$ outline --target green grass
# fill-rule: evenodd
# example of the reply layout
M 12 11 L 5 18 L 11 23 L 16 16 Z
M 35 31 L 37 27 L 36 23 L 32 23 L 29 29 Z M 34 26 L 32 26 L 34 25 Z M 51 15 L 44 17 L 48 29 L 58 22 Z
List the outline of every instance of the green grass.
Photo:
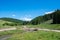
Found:
M 31 32 L 19 33 L 12 35 L 12 37 L 7 39 L 8 40 L 60 40 L 60 33 L 53 32 L 41 31 L 37 31 L 35 32 Z
M 12 27 L 21 28 L 22 26 L 23 25 L 13 26 L 1 26 L 0 24 L 0 29 L 7 28 L 14 28 Z
M 44 28 L 51 29 L 55 29 L 60 30 L 60 24 L 39 24 L 37 25 L 26 25 L 14 26 L 0 26 L 0 30 L 2 28 L 8 28 L 13 27 L 20 28 L 24 26 L 26 26 L 30 28 Z
M 8 22 L 8 21 L 0 20 L 0 30 L 1 28 L 9 28 L 12 27 L 12 26 L 3 26 L 4 23 L 12 23 L 12 22 Z M 14 26 L 13 26 L 14 27 Z
M 57 29 L 60 30 L 60 24 L 51 24 L 53 20 L 51 20 L 53 19 L 49 20 L 40 24 L 36 25 L 27 25 L 25 26 L 30 27 L 41 28 L 53 29 Z
M 40 24 L 36 25 L 24 25 L 30 28 L 44 28 L 51 29 L 55 29 L 60 30 L 60 24 Z
M 36 25 L 26 25 L 24 26 L 30 27 L 41 28 L 45 28 L 52 29 L 56 29 L 60 30 L 60 24 L 49 24 L 52 23 L 52 19 L 50 20 L 49 20 L 40 24 Z M 2 28 L 6 28 L 15 27 L 20 28 L 18 27 L 23 27 L 24 25 L 12 26 L 6 26 L 8 25 L 4 26 L 2 24 L 8 22 L 6 23 L 11 23 L 11 22 L 0 20 L 0 30 Z M 3 23 L 1 23 L 1 22 L 2 22 Z
M 40 24 L 40 27 L 45 28 L 51 29 L 55 29 L 60 30 L 60 24 Z M 39 26 L 39 25 L 38 24 L 38 26 Z
M 1 26 L 0 24 L 0 29 L 6 28 L 17 27 L 15 26 Z
M 17 33 L 22 33 L 24 31 L 20 30 L 13 30 L 9 31 L 6 31 L 0 32 L 0 36 L 7 35 L 11 35 Z

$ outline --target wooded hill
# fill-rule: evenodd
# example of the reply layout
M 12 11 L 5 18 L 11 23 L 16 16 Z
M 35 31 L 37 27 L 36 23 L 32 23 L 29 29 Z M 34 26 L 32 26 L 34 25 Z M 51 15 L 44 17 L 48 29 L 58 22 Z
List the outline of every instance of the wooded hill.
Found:
M 38 24 L 42 23 L 49 20 L 53 20 L 52 23 L 53 24 L 60 24 L 60 10 L 55 10 L 55 12 L 48 14 L 42 15 L 44 16 L 39 16 L 31 20 L 31 24 L 35 25 Z

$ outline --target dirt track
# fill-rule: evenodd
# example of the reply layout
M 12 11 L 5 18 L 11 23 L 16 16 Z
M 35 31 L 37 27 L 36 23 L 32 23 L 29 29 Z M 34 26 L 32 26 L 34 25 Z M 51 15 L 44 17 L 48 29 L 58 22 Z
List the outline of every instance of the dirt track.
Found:
M 47 29 L 35 28 L 29 28 L 25 27 L 23 28 L 22 29 L 22 30 L 29 31 L 34 31 L 35 29 L 39 30 L 48 31 L 59 32 L 60 32 L 60 30 L 55 30 Z M 15 30 L 18 28 L 15 27 L 10 28 L 0 29 L 0 32 L 3 31 Z
M 56 32 L 60 32 L 60 30 L 58 30 L 48 29 L 36 28 L 29 28 L 25 26 L 24 25 L 23 30 L 28 31 L 35 31 L 39 30 L 48 31 Z
M 7 28 L 3 29 L 5 28 L 1 29 L 0 28 L 0 32 L 3 31 L 14 30 L 16 30 L 16 28 L 14 27 L 10 28 Z

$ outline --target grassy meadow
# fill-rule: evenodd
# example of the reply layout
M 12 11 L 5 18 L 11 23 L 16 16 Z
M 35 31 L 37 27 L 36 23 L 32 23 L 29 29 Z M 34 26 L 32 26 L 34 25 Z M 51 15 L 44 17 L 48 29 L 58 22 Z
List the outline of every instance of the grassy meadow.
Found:
M 19 33 L 12 35 L 12 37 L 7 39 L 8 40 L 60 40 L 60 33 L 53 32 L 41 31 L 34 31 L 36 32 L 31 32 Z
M 24 26 L 31 28 L 42 28 L 46 29 L 44 28 L 49 29 L 55 29 L 60 30 L 60 24 L 48 24 L 51 22 L 47 21 L 47 22 L 36 25 L 24 25 L 12 26 L 6 26 L 8 25 L 4 26 L 2 24 L 6 22 L 4 20 L 1 24 L 0 22 L 0 29 L 7 28 L 16 27 L 18 29 L 9 31 L 0 32 L 0 36 L 7 35 L 13 35 L 11 37 L 6 40 L 60 40 L 60 33 L 56 32 L 53 32 L 49 31 L 51 32 L 45 31 L 36 31 L 30 32 L 26 32 L 22 30 L 19 30 Z
M 6 31 L 0 32 L 0 36 L 7 35 L 12 35 L 18 33 L 22 33 L 24 31 L 22 30 L 9 30 L 11 31 Z
M 52 29 L 60 30 L 60 24 L 46 24 L 42 23 L 44 24 L 32 25 L 24 25 L 30 28 L 41 28 Z

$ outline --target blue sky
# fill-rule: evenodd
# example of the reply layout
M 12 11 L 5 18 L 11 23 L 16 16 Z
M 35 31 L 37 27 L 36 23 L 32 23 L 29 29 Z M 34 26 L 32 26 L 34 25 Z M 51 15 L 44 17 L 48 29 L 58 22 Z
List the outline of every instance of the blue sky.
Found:
M 43 14 L 48 13 L 52 12 L 57 9 L 60 9 L 60 0 L 0 0 L 0 18 L 3 17 L 9 17 L 23 20 L 30 20 L 38 16 L 45 15 Z

